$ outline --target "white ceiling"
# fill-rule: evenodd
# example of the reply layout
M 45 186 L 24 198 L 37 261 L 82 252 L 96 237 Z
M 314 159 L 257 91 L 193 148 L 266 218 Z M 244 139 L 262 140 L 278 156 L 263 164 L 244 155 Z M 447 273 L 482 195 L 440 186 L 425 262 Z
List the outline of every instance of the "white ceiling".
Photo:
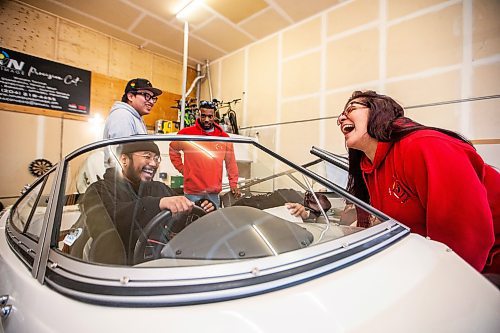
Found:
M 189 14 L 189 64 L 204 63 L 206 59 L 214 60 L 322 11 L 342 1 L 343 0 L 198 0 L 196 9 Z M 151 51 L 155 52 L 182 63 L 184 26 L 175 16 L 191 0 L 17 0 L 43 10 Z

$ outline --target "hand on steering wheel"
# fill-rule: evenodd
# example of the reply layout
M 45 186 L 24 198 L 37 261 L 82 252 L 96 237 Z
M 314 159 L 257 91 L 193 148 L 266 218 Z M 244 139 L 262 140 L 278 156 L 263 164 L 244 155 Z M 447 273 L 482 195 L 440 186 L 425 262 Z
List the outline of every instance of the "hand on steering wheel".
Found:
M 206 211 L 202 208 L 198 206 L 193 206 L 192 210 L 174 214 L 169 210 L 163 210 L 153 217 L 143 229 L 135 245 L 133 256 L 133 265 L 149 260 L 159 259 L 161 250 L 166 243 L 171 239 L 174 234 L 179 232 L 194 221 L 200 217 L 206 215 Z
M 202 198 L 204 199 L 200 199 L 195 202 L 194 205 L 200 207 L 205 210 L 206 214 L 207 213 L 211 212 L 217 209 L 217 207 L 214 202 L 208 199 Z

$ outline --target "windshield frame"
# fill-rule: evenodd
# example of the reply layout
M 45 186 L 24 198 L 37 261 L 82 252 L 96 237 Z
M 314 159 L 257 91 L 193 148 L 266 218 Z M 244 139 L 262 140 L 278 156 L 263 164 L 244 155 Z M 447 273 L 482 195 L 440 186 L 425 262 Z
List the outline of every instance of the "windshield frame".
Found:
M 44 283 L 64 294 L 82 301 L 101 304 L 119 304 L 123 306 L 169 306 L 183 304 L 196 304 L 244 297 L 270 291 L 303 282 L 346 267 L 378 252 L 409 234 L 409 229 L 346 192 L 343 188 L 309 170 L 282 157 L 266 147 L 249 138 L 228 138 L 200 136 L 143 135 L 132 137 L 101 141 L 87 145 L 67 155 L 57 165 L 57 175 L 49 201 L 50 212 L 45 215 L 40 241 L 37 245 L 35 261 L 32 272 L 40 283 Z M 375 216 L 381 218 L 384 222 L 368 229 L 328 242 L 299 250 L 301 255 L 297 257 L 296 253 L 282 253 L 277 256 L 213 265 L 209 271 L 206 266 L 172 267 L 149 267 L 145 266 L 123 267 L 90 264 L 73 259 L 55 250 L 64 201 L 64 190 L 69 161 L 81 154 L 113 144 L 150 140 L 159 141 L 221 141 L 250 144 L 270 155 L 291 168 L 300 172 L 331 190 L 362 207 Z M 150 295 L 156 295 L 155 299 L 151 301 Z

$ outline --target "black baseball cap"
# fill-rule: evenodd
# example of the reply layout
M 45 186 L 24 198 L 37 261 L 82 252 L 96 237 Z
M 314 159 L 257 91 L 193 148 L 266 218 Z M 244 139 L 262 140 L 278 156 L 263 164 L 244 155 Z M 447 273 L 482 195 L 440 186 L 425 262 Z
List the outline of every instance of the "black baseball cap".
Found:
M 133 153 L 139 151 L 147 151 L 155 153 L 156 155 L 160 155 L 160 151 L 159 148 L 154 142 L 150 141 L 138 141 L 136 142 L 128 143 L 120 145 L 117 149 L 117 153 L 120 154 L 124 154 Z
M 135 92 L 139 90 L 145 90 L 150 91 L 155 95 L 153 96 L 158 96 L 162 94 L 162 90 L 158 89 L 159 88 L 154 88 L 149 80 L 141 78 L 137 78 L 130 80 L 127 84 L 125 88 L 125 95 L 129 92 Z

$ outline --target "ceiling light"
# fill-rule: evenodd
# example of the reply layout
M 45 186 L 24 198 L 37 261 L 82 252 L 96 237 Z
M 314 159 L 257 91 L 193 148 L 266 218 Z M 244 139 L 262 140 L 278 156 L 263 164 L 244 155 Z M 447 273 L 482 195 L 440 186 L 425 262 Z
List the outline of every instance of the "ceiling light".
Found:
M 183 21 L 187 21 L 194 11 L 199 8 L 200 4 L 201 4 L 202 0 L 193 0 L 189 2 L 176 14 L 176 18 Z

